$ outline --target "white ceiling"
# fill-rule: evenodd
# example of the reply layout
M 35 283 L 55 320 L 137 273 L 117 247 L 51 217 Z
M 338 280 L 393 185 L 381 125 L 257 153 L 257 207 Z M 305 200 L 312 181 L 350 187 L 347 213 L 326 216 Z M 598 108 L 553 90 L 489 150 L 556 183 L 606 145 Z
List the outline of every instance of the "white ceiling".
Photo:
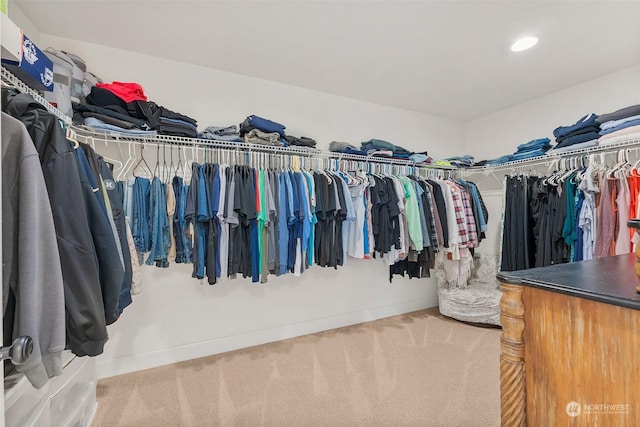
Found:
M 470 120 L 640 63 L 640 2 L 537 1 L 303 1 L 71 1 L 15 0 L 19 6 L 41 32 L 181 61 L 376 103 L 464 121 Z M 541 40 L 532 50 L 517 54 L 511 53 L 508 48 L 516 38 L 525 34 L 537 35 Z

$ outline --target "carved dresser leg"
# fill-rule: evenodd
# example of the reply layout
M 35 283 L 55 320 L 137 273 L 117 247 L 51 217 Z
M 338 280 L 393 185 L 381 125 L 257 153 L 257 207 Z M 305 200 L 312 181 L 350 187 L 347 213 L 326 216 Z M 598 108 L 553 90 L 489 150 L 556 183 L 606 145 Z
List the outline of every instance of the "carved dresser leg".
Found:
M 523 286 L 501 283 L 502 296 L 500 305 L 501 315 L 501 322 L 503 330 L 501 340 L 500 376 L 501 398 L 501 417 L 502 427 L 526 426 L 526 404 L 525 381 L 524 346 L 523 336 L 524 326 L 524 307 L 522 299 Z

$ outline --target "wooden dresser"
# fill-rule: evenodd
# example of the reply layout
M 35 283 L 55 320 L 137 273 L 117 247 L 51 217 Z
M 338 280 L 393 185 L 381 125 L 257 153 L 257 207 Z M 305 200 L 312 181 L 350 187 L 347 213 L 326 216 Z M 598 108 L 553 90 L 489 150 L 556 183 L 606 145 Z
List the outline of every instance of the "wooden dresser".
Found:
M 633 254 L 498 274 L 503 294 L 501 301 L 501 319 L 502 327 L 500 371 L 501 383 L 501 414 L 503 426 L 640 426 L 640 295 L 634 290 L 639 281 L 634 270 L 636 258 Z

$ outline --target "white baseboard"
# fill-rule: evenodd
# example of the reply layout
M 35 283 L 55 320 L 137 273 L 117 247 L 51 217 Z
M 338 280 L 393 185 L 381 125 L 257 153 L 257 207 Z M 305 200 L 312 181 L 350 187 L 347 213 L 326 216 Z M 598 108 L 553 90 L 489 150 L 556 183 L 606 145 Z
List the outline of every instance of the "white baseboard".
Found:
M 335 315 L 246 333 L 222 338 L 149 352 L 124 356 L 113 359 L 103 360 L 99 358 L 97 362 L 98 378 L 105 378 L 122 374 L 226 352 L 309 334 L 398 315 L 437 306 L 438 302 L 437 295 L 433 297 L 373 308 L 366 310 Z

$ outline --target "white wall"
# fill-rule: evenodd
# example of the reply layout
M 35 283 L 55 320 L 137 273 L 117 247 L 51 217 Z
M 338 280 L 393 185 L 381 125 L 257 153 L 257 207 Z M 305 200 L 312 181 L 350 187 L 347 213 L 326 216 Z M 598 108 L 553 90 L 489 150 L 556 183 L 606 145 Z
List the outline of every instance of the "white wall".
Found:
M 41 33 L 38 29 L 24 13 L 18 6 L 15 2 L 9 2 L 8 7 L 8 16 L 18 27 L 22 29 L 29 39 L 31 40 L 43 50 L 40 44 L 41 38 Z
M 172 265 L 168 270 L 143 266 L 144 289 L 118 321 L 109 328 L 110 339 L 98 363 L 99 375 L 103 377 L 240 348 L 425 308 L 438 305 L 435 280 L 395 278 L 390 284 L 388 268 L 381 260 L 348 260 L 348 265 L 337 270 L 314 267 L 300 277 L 271 278 L 265 286 L 241 279 L 211 286 L 191 279 L 191 266 Z M 201 128 L 211 124 L 237 124 L 250 114 L 257 114 L 286 124 L 288 133 L 313 137 L 319 141 L 319 148 L 327 148 L 331 140 L 348 141 L 355 144 L 374 137 L 388 140 L 416 151 L 428 150 L 438 156 L 456 153 L 462 142 L 463 130 L 461 123 L 248 77 L 67 39 L 54 37 L 44 34 L 41 44 L 72 52 L 85 59 L 89 69 L 107 81 L 133 81 L 141 83 L 150 99 L 198 119 Z M 98 143 L 97 150 L 113 157 L 118 155 L 113 144 L 105 148 Z

